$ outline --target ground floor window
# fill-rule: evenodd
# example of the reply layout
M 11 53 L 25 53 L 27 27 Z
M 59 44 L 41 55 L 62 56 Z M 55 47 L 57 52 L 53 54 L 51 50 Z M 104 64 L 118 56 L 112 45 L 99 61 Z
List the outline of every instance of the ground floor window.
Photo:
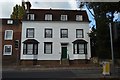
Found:
M 52 54 L 52 42 L 45 42 L 44 45 L 44 53 L 47 54 Z
M 4 54 L 2 55 L 12 55 L 12 45 L 4 45 Z
M 38 54 L 38 44 L 24 44 L 23 49 L 23 53 L 26 54 Z
M 23 42 L 24 43 L 23 46 L 23 54 L 27 54 L 30 55 L 34 54 L 38 54 L 38 44 L 39 42 L 33 39 L 29 39 Z
M 87 54 L 87 42 L 86 41 L 81 39 L 78 39 L 74 41 L 73 44 L 73 50 L 74 52 L 72 53 L 77 54 Z
M 74 44 L 74 54 L 85 54 L 86 52 L 86 48 L 87 50 L 86 45 L 87 44 Z

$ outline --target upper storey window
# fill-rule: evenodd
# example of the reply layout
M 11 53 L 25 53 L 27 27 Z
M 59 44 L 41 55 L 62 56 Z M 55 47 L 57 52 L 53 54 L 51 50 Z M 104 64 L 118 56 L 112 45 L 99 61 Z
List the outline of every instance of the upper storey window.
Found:
M 27 28 L 26 35 L 27 38 L 34 38 L 34 28 Z
M 27 14 L 27 20 L 34 20 L 34 16 L 35 18 L 34 14 Z
M 67 17 L 68 19 L 67 15 L 61 15 L 61 21 L 67 21 L 68 20 Z
M 5 30 L 5 40 L 12 40 L 13 38 L 13 30 Z
M 7 24 L 13 24 L 13 20 L 7 20 Z
M 52 14 L 45 14 L 45 20 L 52 21 Z
M 76 21 L 83 21 L 83 16 L 81 15 L 76 15 Z

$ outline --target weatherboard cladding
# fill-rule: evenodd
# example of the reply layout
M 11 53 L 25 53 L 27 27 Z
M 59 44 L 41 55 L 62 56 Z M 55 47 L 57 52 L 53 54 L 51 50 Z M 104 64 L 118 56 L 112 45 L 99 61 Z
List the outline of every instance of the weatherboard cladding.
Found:
M 53 9 L 31 9 L 30 8 L 29 13 L 26 13 L 25 18 L 24 16 L 24 21 L 27 21 L 27 14 L 33 14 L 35 15 L 35 20 L 33 21 L 45 21 L 45 14 L 52 14 L 52 21 L 61 21 L 61 15 L 68 15 L 68 20 L 66 21 L 76 21 L 76 15 L 82 15 L 83 17 L 83 22 L 88 22 L 89 20 L 87 14 L 85 10 L 67 10 Z

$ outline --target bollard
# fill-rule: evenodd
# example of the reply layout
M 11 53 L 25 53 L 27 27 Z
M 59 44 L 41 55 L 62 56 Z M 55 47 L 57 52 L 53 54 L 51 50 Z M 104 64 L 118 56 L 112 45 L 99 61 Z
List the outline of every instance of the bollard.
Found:
M 110 75 L 110 63 L 108 62 L 103 62 L 103 75 Z

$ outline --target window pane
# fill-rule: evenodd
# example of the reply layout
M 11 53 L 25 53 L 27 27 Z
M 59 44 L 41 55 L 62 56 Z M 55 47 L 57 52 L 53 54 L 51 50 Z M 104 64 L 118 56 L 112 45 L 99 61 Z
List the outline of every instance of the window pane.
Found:
M 27 38 L 34 38 L 34 28 L 28 28 L 27 31 Z
M 10 53 L 11 51 L 11 46 L 5 46 L 5 52 L 6 52 Z
M 51 44 L 46 44 L 46 53 L 51 53 Z
M 11 55 L 12 51 L 12 45 L 5 45 L 4 48 L 4 55 Z
M 38 52 L 38 46 L 37 45 L 39 44 L 24 44 L 23 49 L 24 54 L 37 54 Z
M 26 44 L 24 44 L 23 47 L 23 54 L 27 54 L 26 51 Z
M 68 38 L 68 30 L 66 29 L 61 29 L 61 38 Z
M 27 44 L 27 54 L 33 54 L 33 44 Z
M 76 38 L 83 38 L 83 30 L 81 29 L 77 29 L 76 32 Z
M 34 44 L 34 54 L 37 54 L 37 44 Z
M 45 38 L 52 38 L 52 29 L 45 29 Z
M 67 15 L 61 15 L 61 20 L 63 21 L 67 21 Z
M 45 53 L 49 53 L 48 54 L 52 53 L 52 43 L 45 43 Z
M 80 44 L 78 45 L 79 49 L 79 54 L 82 53 L 84 53 L 84 44 Z
M 77 54 L 77 44 L 73 45 L 75 46 L 75 54 Z
M 50 14 L 46 14 L 45 16 L 45 20 L 52 20 L 52 15 Z
M 5 31 L 5 39 L 10 39 L 11 41 L 12 37 L 12 30 L 8 31 Z
M 82 15 L 76 15 L 76 21 L 82 21 L 83 20 Z
M 34 14 L 28 14 L 27 17 L 28 20 L 34 20 Z
M 7 24 L 13 24 L 13 20 L 7 20 Z

